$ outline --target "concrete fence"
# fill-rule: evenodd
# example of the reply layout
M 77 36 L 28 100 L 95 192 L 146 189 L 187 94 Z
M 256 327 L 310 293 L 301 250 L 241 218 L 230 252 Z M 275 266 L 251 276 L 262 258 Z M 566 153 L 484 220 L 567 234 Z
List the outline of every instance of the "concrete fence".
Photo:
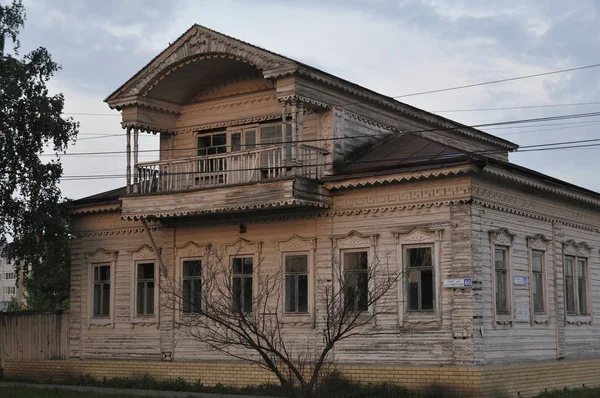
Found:
M 23 312 L 0 313 L 0 368 L 5 360 L 35 360 L 68 359 L 68 312 L 57 311 L 53 312 Z

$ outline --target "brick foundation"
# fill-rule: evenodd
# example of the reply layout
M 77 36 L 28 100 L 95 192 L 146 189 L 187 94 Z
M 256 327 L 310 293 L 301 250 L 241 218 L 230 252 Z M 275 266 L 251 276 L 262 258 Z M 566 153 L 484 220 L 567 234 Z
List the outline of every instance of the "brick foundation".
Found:
M 546 390 L 550 391 L 556 389 L 600 386 L 600 360 L 583 360 L 581 361 L 558 361 L 517 365 L 474 367 L 375 366 L 361 365 L 339 365 L 338 369 L 350 378 L 363 382 L 391 382 L 405 386 L 411 389 L 421 389 L 435 384 L 447 387 L 464 396 L 477 397 L 495 397 L 499 395 L 514 396 L 531 396 Z M 180 377 L 192 382 L 199 380 L 206 385 L 222 384 L 236 386 L 256 385 L 268 382 L 276 383 L 276 379 L 266 371 L 254 365 L 235 363 L 207 362 L 203 363 L 91 360 L 16 361 L 4 360 L 4 374 L 8 377 L 19 377 L 44 381 L 52 379 L 56 381 L 67 376 L 88 375 L 96 378 L 127 377 L 150 375 L 156 379 L 161 380 Z

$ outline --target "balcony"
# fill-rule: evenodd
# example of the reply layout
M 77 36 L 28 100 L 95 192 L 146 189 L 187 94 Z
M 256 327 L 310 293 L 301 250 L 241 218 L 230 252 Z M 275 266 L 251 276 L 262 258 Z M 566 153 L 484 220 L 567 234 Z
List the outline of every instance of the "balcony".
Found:
M 326 151 L 322 149 L 305 145 L 298 145 L 293 161 L 292 147 L 287 145 L 278 145 L 259 149 L 187 158 L 138 163 L 136 167 L 137 177 L 134 182 L 133 193 L 122 198 L 122 217 L 129 219 L 137 219 L 141 217 L 166 218 L 230 212 L 246 212 L 264 209 L 299 207 L 328 207 L 328 196 L 322 187 L 320 180 L 323 175 Z

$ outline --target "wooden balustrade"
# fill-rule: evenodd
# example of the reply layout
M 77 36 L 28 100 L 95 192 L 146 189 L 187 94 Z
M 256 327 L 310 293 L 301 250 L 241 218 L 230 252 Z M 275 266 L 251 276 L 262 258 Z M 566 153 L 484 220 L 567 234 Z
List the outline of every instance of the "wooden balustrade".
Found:
M 261 149 L 231 152 L 222 154 L 140 163 L 136 165 L 138 176 L 138 184 L 134 188 L 134 192 L 145 194 L 150 193 L 184 191 L 194 189 L 249 183 L 295 175 L 319 180 L 323 175 L 326 151 L 320 148 L 303 145 L 299 146 L 296 160 L 291 159 L 290 146 L 280 145 Z

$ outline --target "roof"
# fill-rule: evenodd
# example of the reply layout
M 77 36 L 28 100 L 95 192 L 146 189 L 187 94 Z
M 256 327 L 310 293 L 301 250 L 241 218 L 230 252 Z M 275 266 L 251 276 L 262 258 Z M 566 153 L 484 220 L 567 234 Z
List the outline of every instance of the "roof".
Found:
M 120 197 L 126 195 L 126 187 L 121 187 L 78 199 L 72 202 L 75 207 L 82 206 L 82 205 L 99 204 L 118 202 Z
M 211 53 L 218 53 L 224 49 L 202 48 L 202 43 L 193 42 L 196 33 L 205 33 L 217 37 L 222 41 L 226 41 L 235 43 L 231 51 L 237 57 L 245 57 L 243 62 L 261 63 L 263 73 L 268 72 L 268 77 L 277 77 L 289 74 L 299 74 L 346 91 L 363 98 L 394 109 L 396 111 L 436 124 L 444 129 L 451 128 L 479 139 L 490 142 L 510 150 L 518 148 L 517 144 L 463 124 L 409 105 L 387 96 L 341 78 L 304 63 L 221 33 L 197 24 L 194 24 L 171 44 L 151 60 L 131 78 L 122 85 L 104 100 L 110 104 L 121 98 L 131 98 L 131 92 L 126 93 L 125 88 L 136 90 L 161 80 L 157 75 L 176 64 L 195 55 Z M 256 50 L 257 54 L 248 54 L 248 49 Z

